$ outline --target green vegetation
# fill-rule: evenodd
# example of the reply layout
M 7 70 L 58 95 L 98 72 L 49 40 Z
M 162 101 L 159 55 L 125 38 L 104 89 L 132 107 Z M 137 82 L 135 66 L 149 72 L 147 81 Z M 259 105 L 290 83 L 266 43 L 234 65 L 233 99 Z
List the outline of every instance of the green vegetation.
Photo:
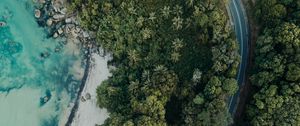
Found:
M 99 106 L 102 108 L 107 108 L 110 113 L 110 118 L 107 119 L 104 125 L 119 126 L 132 126 L 136 125 L 141 126 L 189 125 L 212 125 L 217 126 L 232 123 L 230 116 L 227 109 L 227 103 L 228 97 L 235 93 L 238 87 L 236 77 L 239 61 L 238 46 L 226 16 L 225 5 L 224 0 L 176 0 L 75 0 L 70 8 L 80 11 L 81 24 L 90 30 L 95 32 L 100 46 L 113 54 L 113 60 L 109 63 L 115 67 L 112 71 L 112 76 L 107 80 L 97 89 Z
M 300 20 L 300 0 L 257 0 L 256 16 L 264 29 L 262 32 L 256 43 L 255 58 L 255 66 L 253 69 L 254 73 L 251 78 L 252 83 L 256 89 L 252 90 L 253 96 L 247 108 L 247 121 L 254 125 L 260 126 L 263 125 L 278 125 L 282 126 L 289 125 L 299 125 L 300 123 L 300 68 L 300 26 L 299 28 Z

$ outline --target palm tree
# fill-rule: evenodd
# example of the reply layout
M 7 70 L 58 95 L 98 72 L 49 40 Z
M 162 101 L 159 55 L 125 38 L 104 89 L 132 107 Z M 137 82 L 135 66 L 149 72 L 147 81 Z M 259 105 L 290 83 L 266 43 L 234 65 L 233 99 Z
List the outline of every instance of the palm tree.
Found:
M 138 18 L 136 24 L 140 27 L 142 27 L 145 19 L 143 19 L 145 18 L 141 16 L 139 17 Z
M 182 28 L 183 20 L 181 17 L 174 17 L 172 20 L 174 26 L 176 30 L 180 30 Z
M 192 7 L 193 6 L 195 1 L 193 0 L 186 0 L 186 4 L 190 7 Z
M 177 16 L 181 14 L 182 14 L 182 7 L 178 5 L 177 4 L 174 8 L 174 11 Z
M 192 24 L 193 22 L 191 18 L 187 18 L 186 21 L 185 25 L 186 23 L 186 27 L 184 28 L 189 28 Z
M 196 17 L 201 16 L 201 13 L 203 12 L 201 12 L 199 7 L 198 6 L 194 6 L 194 10 L 193 15 Z
M 179 51 L 179 48 L 180 50 L 183 46 L 183 41 L 184 40 L 180 39 L 177 38 L 173 40 L 172 45 L 173 43 L 172 47 L 175 51 Z
M 171 60 L 174 62 L 178 62 L 181 55 L 177 52 L 174 51 L 171 55 Z
M 157 67 L 153 70 L 156 71 L 166 71 L 166 69 L 163 65 L 160 65 L 156 66 Z
M 146 39 L 144 40 L 151 38 L 152 31 L 150 29 L 146 28 L 144 28 L 141 33 L 143 37 L 143 39 Z
M 128 8 L 128 12 L 131 14 L 137 15 L 136 10 L 133 6 Z
M 164 6 L 164 8 L 162 10 L 162 15 L 163 17 L 168 18 L 170 15 L 171 11 L 169 6 Z
M 129 60 L 134 64 L 138 62 L 139 60 L 139 55 L 136 50 L 129 50 L 128 52 Z
M 193 75 L 193 79 L 192 77 L 193 82 L 198 83 L 200 82 L 202 76 L 202 72 L 198 69 L 195 69 Z
M 136 93 L 140 91 L 138 90 L 139 88 L 140 82 L 137 80 L 134 81 L 130 81 L 129 84 L 128 89 L 131 93 L 131 94 L 135 95 L 139 93 Z
M 156 19 L 155 14 L 155 12 L 152 12 L 148 15 L 150 15 L 149 18 L 152 22 L 153 21 Z
M 147 81 L 150 79 L 150 71 L 148 70 L 144 70 L 142 74 L 142 78 Z

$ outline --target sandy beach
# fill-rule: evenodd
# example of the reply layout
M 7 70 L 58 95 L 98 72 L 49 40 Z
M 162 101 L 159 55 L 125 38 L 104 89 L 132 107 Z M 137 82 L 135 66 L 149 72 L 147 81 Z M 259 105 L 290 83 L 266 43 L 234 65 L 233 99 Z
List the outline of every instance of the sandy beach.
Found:
M 105 109 L 100 109 L 97 105 L 96 93 L 96 89 L 101 83 L 103 81 L 109 77 L 110 75 L 107 65 L 107 61 L 109 60 L 109 56 L 101 57 L 100 55 L 96 54 L 92 54 L 92 59 L 89 74 L 84 88 L 81 94 L 81 99 L 79 103 L 79 106 L 74 119 L 71 125 L 74 126 L 93 126 L 96 124 L 102 124 L 108 116 L 107 110 Z M 88 98 L 90 93 L 90 99 Z

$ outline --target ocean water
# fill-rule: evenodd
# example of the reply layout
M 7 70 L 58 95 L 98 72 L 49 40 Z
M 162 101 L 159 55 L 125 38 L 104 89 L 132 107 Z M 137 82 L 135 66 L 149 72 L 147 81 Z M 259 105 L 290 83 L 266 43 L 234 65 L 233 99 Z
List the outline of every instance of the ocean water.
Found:
M 66 44 L 64 39 L 56 39 L 48 38 L 44 28 L 39 27 L 35 20 L 32 0 L 0 0 L 0 21 L 6 22 L 6 26 L 0 28 L 0 126 L 55 126 L 64 124 L 77 94 L 78 88 L 81 83 L 82 75 L 85 66 L 81 64 L 82 59 L 79 49 L 73 45 L 68 43 Z M 49 54 L 49 58 L 41 58 L 42 54 Z M 61 52 L 55 52 L 55 48 L 60 48 Z

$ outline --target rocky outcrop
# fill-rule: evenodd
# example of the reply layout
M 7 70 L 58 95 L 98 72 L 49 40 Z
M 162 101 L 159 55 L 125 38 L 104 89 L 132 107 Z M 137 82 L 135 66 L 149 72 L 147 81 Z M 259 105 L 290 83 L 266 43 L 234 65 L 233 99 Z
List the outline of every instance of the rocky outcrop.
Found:
M 77 19 L 76 14 L 72 13 L 66 13 L 68 12 L 66 7 L 64 4 L 64 0 L 36 0 L 36 8 L 37 8 L 34 13 L 35 16 L 40 26 L 44 27 L 48 30 L 49 34 L 49 37 L 58 38 L 67 38 L 76 39 L 80 40 L 82 49 L 84 50 L 83 53 L 88 49 L 89 49 L 93 52 L 97 52 L 98 50 L 98 45 L 96 44 L 94 35 L 90 32 L 85 30 L 81 27 L 80 26 Z
M 73 122 L 75 116 L 79 106 L 80 100 L 83 102 L 91 99 L 92 97 L 90 93 L 86 93 L 84 97 L 82 94 L 83 89 L 85 85 L 89 72 L 91 68 L 91 60 L 92 62 L 91 53 L 97 53 L 103 56 L 105 55 L 105 51 L 100 48 L 97 44 L 95 40 L 96 33 L 91 32 L 84 29 L 79 25 L 79 21 L 77 17 L 76 13 L 68 13 L 67 9 L 63 2 L 67 0 L 36 0 L 37 8 L 40 12 L 40 15 L 35 17 L 37 21 L 40 26 L 45 28 L 49 33 L 49 37 L 56 38 L 60 40 L 59 45 L 54 50 L 54 52 L 59 53 L 63 47 L 67 42 L 66 40 L 72 39 L 76 39 L 80 41 L 71 41 L 76 44 L 80 44 L 81 50 L 81 55 L 82 53 L 85 59 L 82 60 L 86 66 L 86 67 L 82 81 L 82 83 L 79 88 L 78 95 L 76 96 L 76 100 L 74 106 L 73 106 L 69 117 L 65 125 L 68 126 Z M 43 52 L 40 54 L 43 60 L 51 54 L 47 52 Z
M 41 11 L 39 9 L 35 9 L 35 16 L 36 18 L 40 18 L 41 16 Z

